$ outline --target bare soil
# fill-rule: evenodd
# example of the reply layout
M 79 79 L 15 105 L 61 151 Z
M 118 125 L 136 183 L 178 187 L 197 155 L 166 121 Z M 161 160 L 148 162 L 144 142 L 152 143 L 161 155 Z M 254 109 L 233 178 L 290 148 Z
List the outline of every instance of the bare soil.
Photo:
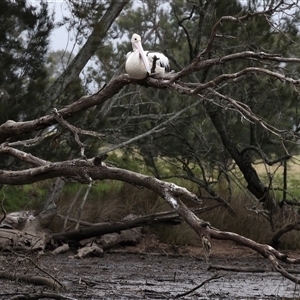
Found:
M 66 297 L 70 299 L 173 299 L 177 296 L 190 291 L 217 273 L 223 277 L 207 282 L 201 287 L 178 299 L 300 299 L 300 287 L 273 271 L 269 262 L 251 250 L 240 247 L 230 242 L 214 242 L 212 254 L 208 263 L 203 258 L 202 249 L 197 247 L 184 247 L 180 248 L 164 245 L 158 245 L 146 249 L 142 246 L 116 249 L 105 253 L 103 257 L 93 257 L 78 259 L 73 257 L 74 253 L 68 253 L 55 256 L 49 253 L 41 256 L 31 256 L 32 260 L 40 267 L 53 276 L 64 285 L 65 289 L 55 292 L 48 287 L 1 279 L 0 299 L 28 299 L 29 295 L 39 294 L 48 292 L 57 293 L 45 299 L 62 299 Z M 26 259 L 21 260 L 12 254 L 2 253 L 0 257 L 0 265 L 1 271 L 13 270 L 21 274 L 27 274 L 47 276 L 36 268 Z M 211 267 L 219 265 L 232 268 L 236 271 L 216 270 Z M 294 273 L 300 273 L 300 266 L 287 266 Z M 251 272 L 246 271 L 251 268 Z

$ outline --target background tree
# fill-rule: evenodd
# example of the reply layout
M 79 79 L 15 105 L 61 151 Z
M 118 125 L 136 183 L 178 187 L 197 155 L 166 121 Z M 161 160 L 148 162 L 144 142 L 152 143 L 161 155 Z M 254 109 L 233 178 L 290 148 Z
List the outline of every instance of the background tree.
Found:
M 9 119 L 13 119 L 17 121 L 25 120 L 37 116 L 38 108 L 41 102 L 38 96 L 47 87 L 47 76 L 45 66 L 46 57 L 48 49 L 50 31 L 53 29 L 53 17 L 48 14 L 48 9 L 47 2 L 42 1 L 39 8 L 34 7 L 23 1 L 5 1 L 1 1 L 1 11 L 0 15 L 1 23 L 1 29 L 0 42 L 1 52 L 0 61 L 2 70 L 0 80 L 1 97 L 0 122 L 2 123 Z

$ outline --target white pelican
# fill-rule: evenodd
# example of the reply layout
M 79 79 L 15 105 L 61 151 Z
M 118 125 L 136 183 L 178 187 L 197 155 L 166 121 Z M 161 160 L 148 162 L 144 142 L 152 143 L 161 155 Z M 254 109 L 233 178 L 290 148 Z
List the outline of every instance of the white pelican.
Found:
M 133 51 L 127 54 L 127 58 L 125 66 L 126 71 L 131 78 L 138 79 L 143 79 L 147 77 L 147 75 L 159 75 L 163 74 L 168 71 L 170 67 L 168 58 L 164 54 L 157 52 L 148 51 L 144 51 L 141 42 L 141 37 L 137 34 L 133 34 L 131 39 Z

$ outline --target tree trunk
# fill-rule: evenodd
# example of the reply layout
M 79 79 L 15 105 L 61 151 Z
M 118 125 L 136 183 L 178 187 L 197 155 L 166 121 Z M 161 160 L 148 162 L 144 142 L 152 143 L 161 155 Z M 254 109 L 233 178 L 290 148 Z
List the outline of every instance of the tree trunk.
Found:
M 226 149 L 230 154 L 235 161 L 243 175 L 248 184 L 247 188 L 259 201 L 263 203 L 264 207 L 272 214 L 278 209 L 277 205 L 275 200 L 271 196 L 269 192 L 267 187 L 262 183 L 255 169 L 253 168 L 251 160 L 247 153 L 242 154 L 237 148 L 232 138 L 228 136 L 228 131 L 225 127 L 226 122 L 224 122 L 223 118 L 219 110 L 213 107 L 207 108 L 207 112 L 217 131 L 221 139 L 223 144 Z

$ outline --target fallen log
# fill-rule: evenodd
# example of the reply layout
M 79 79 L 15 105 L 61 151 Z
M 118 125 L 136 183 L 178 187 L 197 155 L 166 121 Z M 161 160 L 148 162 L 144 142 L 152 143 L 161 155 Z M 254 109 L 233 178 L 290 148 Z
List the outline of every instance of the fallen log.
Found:
M 30 283 L 37 285 L 45 285 L 52 288 L 56 290 L 63 288 L 63 286 L 61 285 L 56 281 L 51 278 L 48 278 L 40 276 L 35 276 L 27 275 L 17 274 L 14 272 L 0 272 L 0 277 L 1 279 L 14 280 Z
M 124 221 L 113 223 L 106 223 L 99 225 L 92 226 L 87 228 L 81 228 L 77 230 L 67 232 L 57 233 L 52 233 L 52 238 L 54 241 L 58 241 L 66 243 L 69 242 L 79 241 L 90 238 L 95 237 L 109 233 L 120 232 L 124 230 L 136 227 L 139 227 L 148 223 L 143 221 L 139 219 L 134 220 Z
M 55 241 L 66 242 L 78 241 L 110 233 L 119 233 L 124 230 L 127 230 L 132 228 L 144 226 L 157 224 L 161 224 L 176 225 L 181 224 L 181 219 L 177 212 L 171 211 L 166 212 L 162 212 L 134 218 L 134 219 L 111 223 L 102 223 L 94 224 L 86 222 L 82 224 L 85 226 L 91 225 L 87 228 L 80 228 L 80 229 L 67 232 L 53 233 L 51 238 Z M 194 213 L 198 213 L 210 210 L 220 205 L 204 208 L 199 208 L 192 210 Z M 75 222 L 75 219 L 69 219 L 69 221 Z

